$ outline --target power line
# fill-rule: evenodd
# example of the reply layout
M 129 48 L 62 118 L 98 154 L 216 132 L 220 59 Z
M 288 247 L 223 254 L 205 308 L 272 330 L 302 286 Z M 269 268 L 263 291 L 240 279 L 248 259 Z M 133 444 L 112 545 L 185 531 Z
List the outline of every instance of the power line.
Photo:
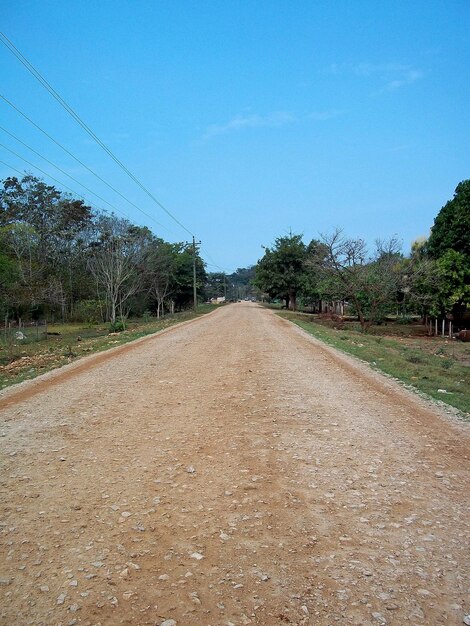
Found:
M 212 265 L 212 266 L 217 268 L 218 269 L 223 273 L 228 273 L 228 271 L 218 265 L 210 255 L 207 251 L 205 247 L 201 246 L 199 250 L 204 251 L 205 256 L 211 261 L 213 262 L 207 265 Z
M 9 100 L 4 96 L 0 94 L 0 98 L 11 107 L 50 140 L 59 147 L 67 154 L 99 180 L 114 192 L 148 218 L 160 226 L 164 228 L 158 221 L 125 196 L 93 170 L 84 163 L 69 150 L 43 129 L 30 118 Z
M 0 32 L 0 39 L 2 42 L 22 64 L 69 114 L 115 162 L 168 216 L 184 230 L 194 238 L 194 234 L 179 221 L 142 183 L 114 154 L 97 136 L 94 132 L 80 117 L 30 62 L 26 58 L 6 36 L 4 33 Z M 13 104 L 0 94 L 1 98 L 44 134 L 111 189 L 144 214 L 151 219 L 154 219 L 134 204 L 82 162 L 29 118 Z M 226 271 L 214 262 L 214 266 L 224 272 Z M 213 261 L 207 251 L 205 251 L 206 255 Z
M 90 193 L 112 208 L 114 210 L 118 210 L 115 206 L 98 194 L 90 189 L 85 185 L 61 168 L 47 158 L 42 155 L 30 146 L 21 140 L 12 133 L 6 129 L 0 126 L 1 131 L 2 130 L 13 138 L 49 164 L 68 177 L 85 189 Z M 15 153 L 1 144 L 0 145 L 8 150 L 9 150 L 19 158 L 24 158 L 19 155 Z M 156 223 L 163 228 L 165 227 L 157 222 Z
M 0 125 L 0 130 L 2 130 L 31 151 L 78 184 L 90 193 L 109 206 L 115 211 L 119 213 L 128 219 L 128 215 L 108 201 L 69 174 L 54 163 L 42 155 L 30 146 L 21 140 L 15 135 Z M 9 152 L 46 176 L 63 187 L 67 189 L 75 195 L 85 200 L 85 197 L 48 173 L 6 146 L 0 143 L 0 147 L 2 147 Z M 208 265 L 217 269 L 226 275 L 228 271 L 218 265 L 208 252 L 205 247 L 200 246 L 200 250 L 203 251 L 205 256 L 211 261 Z M 21 175 L 25 173 L 2 161 L 0 162 Z M 102 211 L 109 212 L 102 208 Z M 157 222 L 156 223 L 165 228 Z
M 97 136 L 93 131 L 55 90 L 40 73 L 22 54 L 6 36 L 5 34 L 0 32 L 0 36 L 3 43 L 23 65 L 43 86 L 52 96 L 69 114 L 115 162 L 154 202 L 182 228 L 193 237 L 193 233 L 182 224 L 140 181 L 113 153 Z
M 36 169 L 49 178 L 63 187 L 67 189 L 72 193 L 87 202 L 86 197 L 72 189 L 51 175 L 19 155 L 2 144 L 0 146 L 7 150 Z M 19 170 L 10 164 L 0 159 L 0 163 L 22 176 L 24 175 L 24 171 Z M 224 275 L 228 274 L 228 271 L 222 268 L 214 262 L 205 264 L 208 266 L 219 269 Z M 105 200 L 101 199 L 117 212 L 124 216 L 127 220 L 128 217 L 125 213 Z M 212 257 L 207 252 L 205 248 L 200 247 L 200 251 L 204 251 L 206 257 L 213 261 Z M 88 191 L 100 199 L 102 198 L 90 190 Z M 108 214 L 110 212 L 103 208 L 99 209 Z M 88 190 L 85 186 L 80 183 L 79 184 Z M 55 168 L 57 166 L 50 162 Z M 1 127 L 2 130 L 6 130 Z M 56 168 L 60 170 L 60 168 Z
M 24 176 L 25 172 L 23 170 L 23 172 L 14 167 L 2 160 L 0 160 L 0 163 L 4 165 L 8 168 L 14 171 L 19 174 L 19 175 Z
M 85 196 L 77 192 L 39 167 L 29 161 L 6 146 L 0 143 L 0 146 L 35 169 L 55 182 L 66 189 L 74 195 L 86 201 Z M 21 175 L 24 175 L 24 173 L 13 167 L 3 161 L 0 161 L 5 165 L 15 171 Z M 126 214 L 116 207 L 110 205 L 114 210 L 121 214 L 127 219 L 129 218 Z M 94 195 L 101 199 L 98 195 L 90 191 Z M 110 213 L 105 209 L 100 209 L 105 212 Z

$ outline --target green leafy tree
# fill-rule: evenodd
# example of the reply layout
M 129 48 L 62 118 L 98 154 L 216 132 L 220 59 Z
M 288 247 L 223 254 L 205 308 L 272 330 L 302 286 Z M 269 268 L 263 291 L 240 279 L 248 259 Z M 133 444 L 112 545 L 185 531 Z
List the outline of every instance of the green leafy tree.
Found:
M 232 299 L 258 298 L 262 296 L 259 288 L 254 285 L 255 273 L 255 266 L 251 266 L 244 268 L 237 268 L 235 272 L 227 276 L 228 296 Z
M 451 249 L 464 255 L 470 259 L 470 179 L 462 181 L 457 187 L 453 199 L 448 201 L 440 211 L 435 220 L 426 247 L 428 254 L 434 258 L 439 258 Z
M 328 288 L 325 284 L 325 280 L 323 268 L 327 254 L 327 248 L 321 241 L 313 239 L 307 246 L 304 264 L 305 270 L 302 275 L 301 290 L 301 298 L 303 303 L 313 309 L 320 306 L 320 303 L 329 292 Z
M 28 173 L 20 180 L 15 177 L 7 178 L 3 183 L 3 187 L 0 191 L 0 226 L 10 230 L 11 238 L 21 238 L 20 249 L 24 252 L 26 243 L 25 234 L 30 233 L 29 244 L 35 241 L 34 254 L 32 245 L 28 245 L 29 258 L 23 257 L 21 263 L 23 288 L 29 282 L 30 302 L 31 307 L 45 304 L 61 310 L 63 317 L 72 309 L 75 293 L 75 279 L 78 264 L 84 267 L 82 251 L 79 244 L 81 232 L 91 225 L 92 211 L 82 200 L 74 199 Z M 30 273 L 27 281 L 25 272 L 26 260 L 28 260 Z
M 205 286 L 205 295 L 207 299 L 210 299 L 220 297 L 226 297 L 227 287 L 227 277 L 225 273 L 221 272 L 211 272 L 207 274 L 207 278 Z
M 284 300 L 288 309 L 296 310 L 298 293 L 302 285 L 306 252 L 306 247 L 302 240 L 302 235 L 291 234 L 288 236 L 276 238 L 273 248 L 266 248 L 263 258 L 256 265 L 254 284 L 262 291 L 266 293 L 272 298 L 280 297 Z
M 14 259 L 0 251 L 0 314 L 2 318 L 9 315 L 10 311 L 16 306 L 16 288 L 19 278 L 19 271 L 18 264 Z M 0 246 L 2 242 L 1 229 L 0 230 Z
M 460 325 L 464 313 L 466 308 L 470 303 L 470 267 L 469 258 L 462 253 L 449 248 L 437 261 L 437 292 L 436 305 L 443 311 L 452 311 L 456 324 Z
M 470 178 L 459 183 L 455 191 L 454 197 L 443 206 L 435 219 L 430 236 L 424 247 L 424 251 L 434 262 L 434 274 L 429 282 L 429 292 L 432 302 L 430 309 L 432 314 L 438 317 L 451 313 L 457 326 L 461 324 L 466 308 L 470 303 L 469 295 L 470 269 Z
M 156 305 L 156 312 L 158 318 L 164 314 L 165 310 L 165 302 L 171 301 L 176 275 L 178 250 L 176 246 L 161 239 L 156 239 L 150 243 L 146 260 L 147 270 L 148 288 L 149 294 L 155 299 Z
M 171 289 L 172 299 L 175 310 L 180 311 L 193 305 L 193 249 L 192 244 L 179 243 L 181 244 L 174 244 L 177 253 L 173 278 L 171 284 Z M 207 280 L 204 262 L 200 256 L 198 248 L 196 246 L 196 284 L 198 299 L 205 299 L 204 286 Z

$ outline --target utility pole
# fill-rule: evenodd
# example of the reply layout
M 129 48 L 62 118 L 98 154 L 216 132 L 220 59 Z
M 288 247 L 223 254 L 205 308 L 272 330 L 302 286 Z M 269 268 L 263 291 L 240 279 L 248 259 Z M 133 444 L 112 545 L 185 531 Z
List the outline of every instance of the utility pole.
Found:
M 227 288 L 226 279 L 226 275 L 224 272 L 224 297 L 226 302 L 227 294 Z
M 193 258 L 193 303 L 194 311 L 197 312 L 197 298 L 196 275 L 196 243 L 194 235 L 192 238 Z M 199 240 L 198 244 L 202 243 Z

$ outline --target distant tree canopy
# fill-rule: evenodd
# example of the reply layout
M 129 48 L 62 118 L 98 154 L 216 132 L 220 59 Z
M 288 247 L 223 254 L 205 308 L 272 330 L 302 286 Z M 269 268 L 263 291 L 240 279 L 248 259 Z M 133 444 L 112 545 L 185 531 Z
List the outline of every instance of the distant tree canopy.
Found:
M 208 299 L 222 297 L 226 297 L 227 300 L 231 301 L 249 298 L 250 299 L 260 297 L 260 290 L 252 283 L 255 276 L 255 266 L 251 266 L 246 268 L 238 268 L 234 273 L 214 272 L 208 273 L 205 288 L 205 292 Z
M 28 173 L 20 180 L 14 177 L 4 179 L 0 193 L 0 313 L 4 316 L 38 317 L 45 316 L 86 321 L 109 321 L 114 325 L 119 317 L 122 321 L 130 314 L 140 314 L 147 310 L 161 315 L 165 311 L 181 310 L 191 305 L 193 296 L 193 247 L 183 243 L 170 244 L 156 237 L 148 228 L 137 226 L 125 219 L 93 210 L 82 201 L 65 194 Z M 206 278 L 204 263 L 196 250 L 197 282 L 201 297 Z

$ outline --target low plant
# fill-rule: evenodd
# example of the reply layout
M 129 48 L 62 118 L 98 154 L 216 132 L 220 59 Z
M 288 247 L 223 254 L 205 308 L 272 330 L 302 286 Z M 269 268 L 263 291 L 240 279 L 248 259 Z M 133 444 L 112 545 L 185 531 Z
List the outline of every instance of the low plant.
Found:
M 117 320 L 114 322 L 109 324 L 109 332 L 112 333 L 119 333 L 124 331 L 125 329 L 125 325 L 123 321 L 121 320 Z

